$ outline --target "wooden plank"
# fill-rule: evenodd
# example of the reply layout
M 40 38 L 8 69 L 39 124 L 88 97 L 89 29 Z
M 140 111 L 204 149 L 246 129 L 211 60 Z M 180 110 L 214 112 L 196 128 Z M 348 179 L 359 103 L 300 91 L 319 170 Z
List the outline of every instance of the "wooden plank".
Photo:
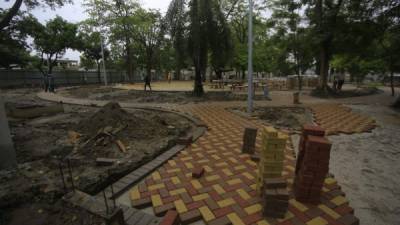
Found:
M 119 140 L 116 140 L 116 143 L 122 153 L 126 153 L 126 148 L 124 144 Z

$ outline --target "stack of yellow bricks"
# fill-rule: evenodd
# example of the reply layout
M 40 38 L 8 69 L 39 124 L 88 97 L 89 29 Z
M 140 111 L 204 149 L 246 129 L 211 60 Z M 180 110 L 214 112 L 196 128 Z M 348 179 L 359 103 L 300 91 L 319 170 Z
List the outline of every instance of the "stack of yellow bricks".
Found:
M 272 127 L 265 127 L 262 131 L 262 146 L 260 154 L 259 169 L 257 181 L 257 190 L 260 195 L 263 190 L 264 180 L 271 178 L 277 178 L 281 177 L 284 166 L 285 153 L 286 143 L 288 139 L 288 136 L 278 131 Z

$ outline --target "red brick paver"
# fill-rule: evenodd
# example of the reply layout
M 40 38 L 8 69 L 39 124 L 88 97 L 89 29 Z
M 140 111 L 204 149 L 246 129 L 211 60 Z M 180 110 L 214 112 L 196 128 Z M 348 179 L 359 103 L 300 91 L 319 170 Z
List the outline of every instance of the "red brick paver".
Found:
M 257 164 L 251 160 L 249 155 L 241 153 L 242 138 L 245 127 L 253 127 L 262 128 L 261 124 L 244 119 L 225 110 L 221 107 L 201 105 L 203 106 L 186 106 L 180 109 L 198 116 L 211 128 L 206 134 L 152 174 L 142 183 L 132 189 L 130 193 L 133 206 L 140 208 L 150 206 L 160 215 L 165 214 L 168 210 L 175 209 L 185 224 L 201 219 L 207 224 L 306 224 L 315 225 L 335 223 L 342 224 L 338 221 L 352 221 L 353 216 L 347 201 L 336 182 L 333 178 L 326 178 L 321 199 L 321 204 L 317 205 L 302 204 L 294 199 L 291 188 L 293 181 L 295 161 L 293 149 L 289 141 L 285 153 L 284 171 L 283 175 L 289 185 L 290 196 L 289 209 L 284 219 L 262 218 L 261 199 L 256 191 Z M 204 168 L 205 172 L 200 178 L 192 178 L 192 172 L 197 168 Z M 259 131 L 256 146 L 258 151 L 261 147 L 261 136 Z

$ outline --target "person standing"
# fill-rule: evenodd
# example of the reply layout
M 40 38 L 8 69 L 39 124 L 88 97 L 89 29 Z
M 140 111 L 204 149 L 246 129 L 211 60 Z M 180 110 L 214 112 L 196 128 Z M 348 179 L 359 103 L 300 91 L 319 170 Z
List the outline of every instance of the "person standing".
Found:
M 144 81 L 145 81 L 144 89 L 145 91 L 147 90 L 147 86 L 149 87 L 150 91 L 152 91 L 151 84 L 151 77 L 148 73 L 145 77 Z

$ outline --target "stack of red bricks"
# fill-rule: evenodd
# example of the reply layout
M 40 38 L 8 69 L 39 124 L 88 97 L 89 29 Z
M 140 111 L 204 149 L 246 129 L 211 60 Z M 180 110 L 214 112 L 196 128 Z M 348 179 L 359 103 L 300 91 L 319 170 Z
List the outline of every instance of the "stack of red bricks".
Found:
M 265 179 L 264 184 L 264 189 L 262 199 L 263 208 L 263 212 L 264 216 L 268 217 L 279 218 L 283 218 L 288 210 L 289 202 L 289 195 L 287 189 L 287 184 L 285 180 L 281 178 L 272 178 L 268 179 Z
M 299 152 L 295 173 L 296 173 L 294 184 L 294 193 L 297 200 L 302 202 L 315 203 L 320 202 L 321 191 L 327 174 L 329 170 L 330 151 L 332 144 L 324 137 L 325 133 L 324 129 L 318 126 L 306 125 L 303 128 L 303 133 L 300 141 Z

